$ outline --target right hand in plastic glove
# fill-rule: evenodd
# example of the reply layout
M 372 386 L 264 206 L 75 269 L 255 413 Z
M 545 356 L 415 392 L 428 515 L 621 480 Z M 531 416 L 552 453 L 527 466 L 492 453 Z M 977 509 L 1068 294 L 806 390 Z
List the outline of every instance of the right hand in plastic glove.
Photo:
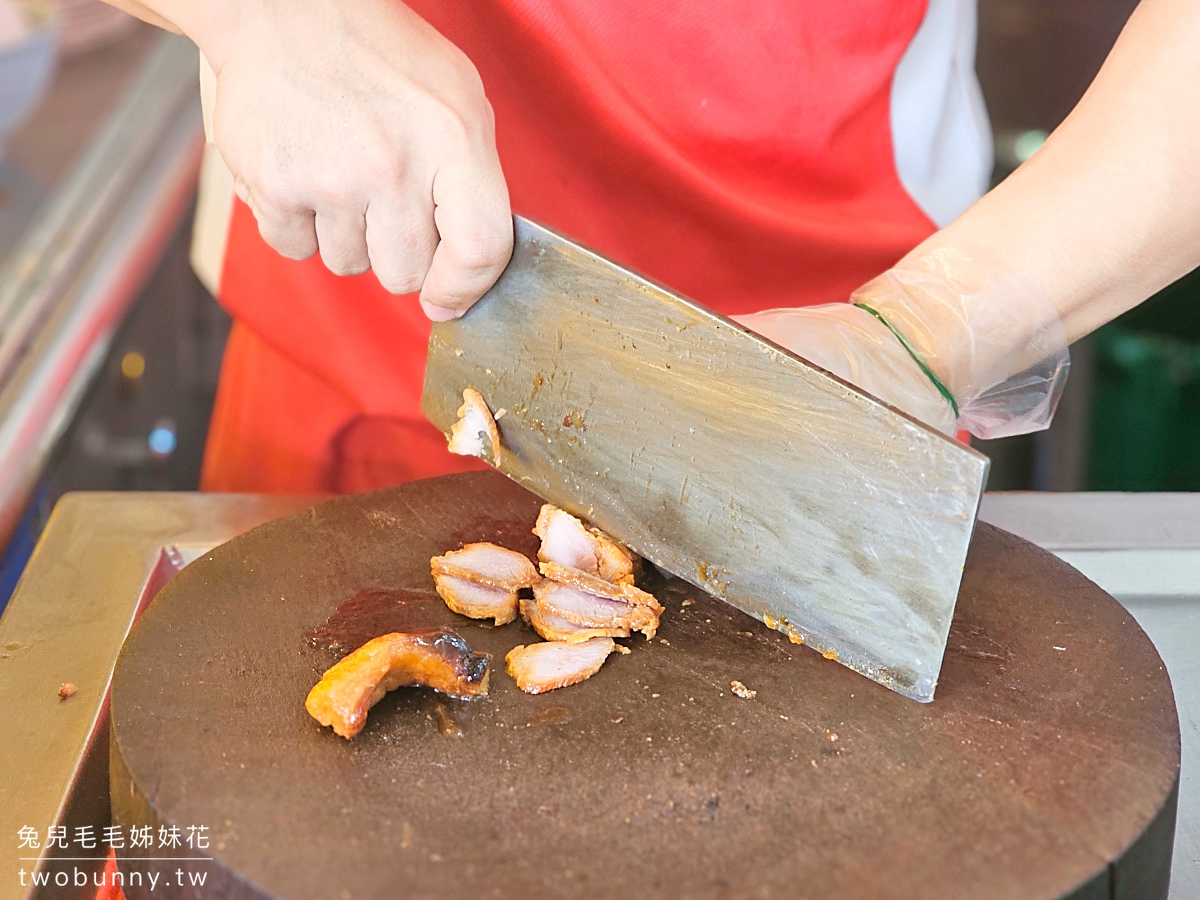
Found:
M 421 305 L 434 321 L 460 315 L 492 285 L 510 258 L 513 236 L 508 196 L 495 146 L 492 112 L 476 70 L 466 56 L 403 4 L 389 0 L 267 0 L 218 5 L 228 14 L 183 29 L 199 43 L 216 75 L 214 126 L 217 148 L 233 173 L 238 194 L 253 210 L 265 241 L 285 256 L 301 260 L 318 252 L 334 274 L 357 274 L 372 268 L 384 288 L 396 294 L 421 290 Z
M 972 272 L 971 262 L 938 253 L 891 269 L 854 292 L 849 302 L 803 308 L 771 310 L 734 318 L 743 325 L 946 434 L 963 428 L 979 437 L 992 438 L 1034 431 L 1048 427 L 1065 383 L 1069 362 L 1065 333 L 1053 307 L 1015 291 L 998 302 L 973 290 L 970 283 L 949 273 Z

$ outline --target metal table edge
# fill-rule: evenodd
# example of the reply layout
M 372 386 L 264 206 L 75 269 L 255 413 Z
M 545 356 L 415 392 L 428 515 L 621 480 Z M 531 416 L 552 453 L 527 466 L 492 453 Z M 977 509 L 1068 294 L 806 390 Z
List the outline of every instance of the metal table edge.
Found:
M 67 825 L 107 809 L 107 699 L 115 662 L 151 579 L 169 548 L 191 549 L 194 556 L 264 522 L 311 506 L 319 497 L 96 492 L 67 494 L 56 506 L 0 622 L 0 756 L 0 835 L 0 869 L 12 875 L 0 879 L 0 900 L 38 896 L 17 874 L 44 867 L 52 854 L 44 846 L 48 827 Z M 18 846 L 21 828 L 36 829 L 39 847 Z M 68 681 L 77 687 L 74 696 L 60 700 L 59 686 Z M 71 854 L 89 855 L 74 846 Z

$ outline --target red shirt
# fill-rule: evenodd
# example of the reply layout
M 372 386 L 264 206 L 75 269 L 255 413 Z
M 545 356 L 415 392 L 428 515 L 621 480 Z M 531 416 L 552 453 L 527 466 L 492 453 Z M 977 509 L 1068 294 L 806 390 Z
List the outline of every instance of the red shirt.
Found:
M 495 112 L 497 141 L 514 208 L 725 314 L 841 300 L 933 231 L 933 225 L 904 189 L 897 174 L 889 114 L 893 73 L 926 13 L 926 0 L 830 0 L 823 2 L 720 0 L 558 0 L 415 0 L 411 5 L 471 58 L 479 70 Z M 412 298 L 387 295 L 371 275 L 337 279 L 314 258 L 302 263 L 285 260 L 266 247 L 247 208 L 236 204 L 219 288 L 221 301 L 235 318 L 207 453 L 204 482 L 208 489 L 304 491 L 364 489 L 472 466 L 445 453 L 443 437 L 424 421 L 418 409 L 429 326 Z

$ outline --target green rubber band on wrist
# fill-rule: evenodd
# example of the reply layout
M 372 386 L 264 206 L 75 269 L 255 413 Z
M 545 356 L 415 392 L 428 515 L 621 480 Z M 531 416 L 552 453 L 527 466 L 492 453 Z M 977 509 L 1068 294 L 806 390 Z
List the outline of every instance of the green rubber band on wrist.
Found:
M 949 390 L 899 331 L 880 313 L 866 304 L 860 303 L 854 303 L 856 307 L 862 309 L 877 319 L 892 333 L 917 364 L 920 369 L 931 381 L 939 393 L 950 405 L 956 418 L 959 416 L 959 408 L 955 399 Z

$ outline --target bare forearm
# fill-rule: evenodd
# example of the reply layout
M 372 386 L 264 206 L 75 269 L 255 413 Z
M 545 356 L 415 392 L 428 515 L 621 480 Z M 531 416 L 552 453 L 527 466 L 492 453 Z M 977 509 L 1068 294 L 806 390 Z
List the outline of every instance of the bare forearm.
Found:
M 1200 6 L 1194 0 L 1143 0 L 1084 99 L 1033 157 L 962 216 L 915 249 L 899 267 L 942 268 L 977 298 L 978 313 L 986 325 L 988 306 L 1019 306 L 1028 321 L 1026 333 L 1013 332 L 1010 343 L 1017 348 L 1044 316 L 1058 315 L 1068 342 L 1084 336 L 1200 264 L 1200 116 Z

